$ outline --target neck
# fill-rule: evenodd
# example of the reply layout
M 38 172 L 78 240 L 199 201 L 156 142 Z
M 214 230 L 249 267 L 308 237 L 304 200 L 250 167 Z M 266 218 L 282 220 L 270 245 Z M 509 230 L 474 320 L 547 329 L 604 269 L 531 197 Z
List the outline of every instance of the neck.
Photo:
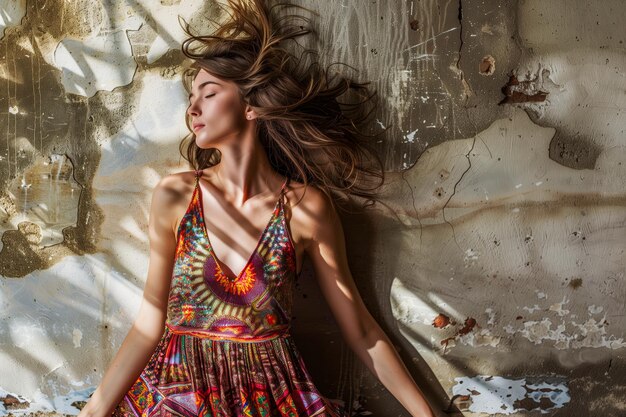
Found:
M 242 207 L 249 198 L 265 195 L 274 195 L 284 182 L 283 178 L 274 171 L 270 164 L 264 149 L 256 137 L 243 138 L 237 145 L 219 147 L 221 154 L 221 161 L 211 169 L 214 184 L 220 188 L 225 196 L 232 196 L 229 200 L 232 205 Z

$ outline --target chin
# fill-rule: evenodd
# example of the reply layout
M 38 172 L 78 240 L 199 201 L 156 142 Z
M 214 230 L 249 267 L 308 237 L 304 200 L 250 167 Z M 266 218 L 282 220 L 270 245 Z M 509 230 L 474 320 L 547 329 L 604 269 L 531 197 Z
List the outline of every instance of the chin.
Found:
M 208 141 L 204 140 L 200 141 L 196 139 L 196 141 L 195 142 L 198 147 L 202 149 L 208 149 L 212 147 L 210 143 Z
M 195 142 L 198 147 L 202 149 L 206 149 L 215 148 L 216 146 L 216 141 L 212 138 L 208 138 L 204 137 L 200 138 L 196 137 Z

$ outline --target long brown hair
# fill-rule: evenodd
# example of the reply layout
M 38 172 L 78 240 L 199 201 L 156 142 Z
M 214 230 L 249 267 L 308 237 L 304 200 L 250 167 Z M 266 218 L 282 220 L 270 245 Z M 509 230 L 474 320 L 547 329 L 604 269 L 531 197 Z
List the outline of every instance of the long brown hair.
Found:
M 377 134 L 369 135 L 360 131 L 359 126 L 364 125 L 377 107 L 373 99 L 377 95 L 367 87 L 371 82 L 360 83 L 336 72 L 329 78 L 329 67 L 321 69 L 318 62 L 302 65 L 304 53 L 298 59 L 284 48 L 285 41 L 296 37 L 315 32 L 298 21 L 310 22 L 306 17 L 290 14 L 277 17 L 275 7 L 280 6 L 300 8 L 318 14 L 304 7 L 281 2 L 268 7 L 264 0 L 227 0 L 229 19 L 210 35 L 193 34 L 188 23 L 184 23 L 183 29 L 189 37 L 182 43 L 182 53 L 193 61 L 183 71 L 183 84 L 189 93 L 196 74 L 203 69 L 216 77 L 236 83 L 243 101 L 255 109 L 257 116 L 257 134 L 273 168 L 281 174 L 305 184 L 313 183 L 329 197 L 334 206 L 333 193 L 347 201 L 352 194 L 366 199 L 364 207 L 377 201 L 375 190 L 384 182 L 384 165 L 374 142 L 386 129 Z M 219 164 L 219 152 L 216 148 L 204 149 L 197 147 L 191 124 L 191 118 L 187 114 L 186 123 L 191 133 L 184 138 L 179 147 L 181 154 L 195 170 Z M 337 98 L 351 89 L 361 101 L 340 103 Z M 381 182 L 376 187 L 367 187 L 375 177 Z M 373 103 L 369 112 L 364 109 L 367 102 Z M 315 51 L 306 48 L 305 53 L 317 55 Z M 193 49 L 194 42 L 201 44 Z

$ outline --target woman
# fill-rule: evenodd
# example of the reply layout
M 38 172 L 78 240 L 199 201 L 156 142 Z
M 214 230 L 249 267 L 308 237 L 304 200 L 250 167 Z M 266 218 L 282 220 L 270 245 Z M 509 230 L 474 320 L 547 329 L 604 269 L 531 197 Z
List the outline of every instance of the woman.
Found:
M 182 78 L 189 93 L 187 124 L 193 134 L 181 144 L 181 152 L 195 169 L 163 177 L 153 192 L 149 222 L 150 264 L 139 315 L 99 386 L 79 416 L 289 416 L 347 416 L 349 411 L 319 394 L 289 333 L 293 283 L 300 273 L 304 254 L 310 258 L 322 291 L 348 345 L 413 416 L 433 416 L 432 411 L 383 331 L 365 308 L 348 267 L 341 224 L 330 191 L 342 191 L 348 195 L 373 196 L 358 180 L 383 174 L 367 164 L 370 160 L 382 165 L 355 126 L 366 119 L 358 115 L 364 102 L 340 108 L 336 98 L 349 88 L 368 91 L 365 86 L 344 78 L 332 88 L 325 73 L 312 67 L 300 68 L 278 43 L 310 32 L 276 19 L 262 1 L 228 0 L 232 18 L 211 36 L 191 36 L 183 45 L 183 52 L 194 61 Z M 197 54 L 189 46 L 198 40 L 204 48 Z

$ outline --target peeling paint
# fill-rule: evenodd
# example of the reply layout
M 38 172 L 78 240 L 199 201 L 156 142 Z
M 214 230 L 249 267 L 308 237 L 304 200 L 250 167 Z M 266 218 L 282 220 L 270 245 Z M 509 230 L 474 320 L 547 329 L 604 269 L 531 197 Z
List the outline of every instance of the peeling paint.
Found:
M 73 343 L 75 348 L 80 348 L 83 335 L 82 331 L 80 329 L 74 328 L 72 332 L 72 337 Z
M 487 324 L 492 325 L 496 324 L 495 323 L 496 318 L 494 317 L 496 316 L 494 311 L 492 308 L 488 308 L 484 311 L 488 314 L 488 319 Z
M 435 318 L 432 323 L 434 327 L 439 328 L 443 328 L 450 324 L 450 319 L 447 315 L 440 313 Z
M 404 136 L 404 142 L 408 143 L 412 143 L 416 141 L 417 135 L 419 129 L 417 129 L 413 131 L 408 133 Z
M 525 124 L 530 120 L 526 114 L 514 111 L 512 117 L 495 123 L 479 135 L 480 139 L 439 145 L 426 151 L 412 170 L 402 175 L 402 180 L 413 184 L 408 195 L 421 197 L 418 201 L 406 200 L 407 216 L 402 219 L 416 230 L 402 233 L 414 251 L 406 253 L 412 264 L 402 276 L 402 283 L 397 277 L 391 285 L 392 312 L 398 321 L 418 334 L 425 332 L 433 348 L 444 341 L 444 349 L 461 346 L 497 346 L 504 340 L 514 344 L 514 336 L 561 350 L 588 347 L 620 348 L 623 344 L 623 327 L 593 317 L 581 320 L 575 317 L 587 312 L 590 302 L 600 303 L 605 297 L 596 287 L 584 294 L 564 293 L 561 281 L 575 288 L 581 284 L 580 272 L 592 269 L 610 274 L 623 263 L 623 250 L 602 250 L 606 241 L 622 242 L 626 223 L 609 202 L 605 209 L 598 208 L 596 197 L 580 195 L 581 187 L 598 191 L 607 199 L 614 199 L 619 207 L 623 193 L 622 179 L 626 180 L 626 167 L 616 162 L 626 157 L 626 149 L 617 148 L 602 154 L 595 170 L 577 178 L 570 169 L 550 160 L 546 152 L 554 130 Z M 499 300 L 489 313 L 499 318 L 497 326 L 483 317 L 476 316 L 476 305 Z M 465 319 L 477 318 L 477 328 L 465 334 L 457 334 Z M 523 315 L 510 308 L 516 299 L 542 301 L 521 307 Z M 440 314 L 450 317 L 449 325 L 440 327 L 432 325 L 442 323 Z M 471 167 L 465 169 L 459 160 L 467 154 Z M 541 285 L 536 285 L 537 271 L 541 271 Z M 461 277 L 450 274 L 449 270 L 463 272 Z M 461 281 L 455 286 L 447 285 L 453 279 Z M 593 206 L 593 219 L 589 214 L 588 205 Z M 566 222 L 555 222 L 554 218 L 566 218 Z M 609 217 L 613 226 L 605 225 Z M 528 140 L 522 143 L 524 131 Z
M 494 74 L 495 70 L 495 59 L 492 55 L 488 55 L 484 57 L 479 65 L 479 73 L 482 75 L 486 76 L 490 76 Z
M 396 277 L 393 281 L 392 286 L 392 295 L 391 302 L 394 315 L 397 319 L 407 324 L 414 323 L 421 323 L 425 325 L 429 325 L 437 320 L 440 313 L 436 311 L 427 303 L 422 301 L 417 290 L 407 287 L 401 280 Z M 444 309 L 445 306 L 438 306 Z
M 535 304 L 531 307 L 525 306 L 521 308 L 531 313 L 532 313 L 537 310 L 540 310 L 540 307 L 536 304 Z
M 451 319 L 447 314 L 434 311 L 428 304 L 423 301 L 399 279 L 395 278 L 392 283 L 392 293 L 391 304 L 394 315 L 400 322 L 407 324 L 420 323 L 431 326 L 443 332 L 438 343 L 435 336 L 431 338 L 432 347 L 439 345 L 444 347 L 443 353 L 446 353 L 447 348 L 456 346 L 457 342 L 469 346 L 497 346 L 501 340 L 501 336 L 493 335 L 490 329 L 479 326 L 475 318 L 469 317 L 462 320 L 463 324 L 457 325 L 461 320 Z M 494 323 L 494 313 L 489 311 L 489 322 Z M 442 309 L 449 309 L 448 305 L 442 303 L 437 306 Z
M 507 325 L 503 327 L 506 332 L 510 334 L 518 334 L 535 344 L 545 344 L 546 341 L 554 341 L 553 347 L 557 349 L 578 349 L 586 347 L 618 349 L 626 346 L 623 336 L 618 338 L 616 336 L 607 334 L 606 325 L 607 327 L 606 315 L 599 321 L 593 318 L 589 318 L 584 322 L 580 323 L 575 321 L 568 323 L 564 321 L 554 323 L 550 318 L 544 318 L 539 321 L 530 320 L 522 323 L 523 328 L 516 328 L 512 325 Z
M 25 397 L 0 388 L 0 416 L 23 415 L 38 415 L 42 413 L 57 413 L 61 415 L 77 415 L 88 400 L 91 394 L 96 390 L 95 386 L 81 390 L 73 391 L 65 395 L 59 395 L 51 399 L 41 395 L 41 392 L 37 392 L 31 399 Z
M 132 82 L 138 66 L 138 59 L 145 59 L 147 64 L 152 64 L 172 49 L 177 51 L 186 35 L 179 23 L 179 16 L 197 27 L 203 27 L 197 21 L 201 19 L 203 12 L 211 8 L 211 3 L 200 0 L 188 0 L 153 4 L 148 8 L 138 3 L 134 5 L 121 0 L 116 0 L 103 3 L 96 2 L 93 7 L 99 11 L 93 14 L 91 27 L 96 29 L 79 37 L 75 33 L 59 42 L 54 52 L 53 64 L 62 71 L 62 81 L 67 92 L 91 98 L 98 90 L 111 91 L 120 86 L 125 86 Z M 130 40 L 141 31 L 134 44 Z
M 589 315 L 590 314 L 598 314 L 602 312 L 603 311 L 603 307 L 601 306 L 590 305 L 588 308 Z
M 149 166 L 154 161 L 174 159 L 176 155 L 177 138 L 185 136 L 184 125 L 180 123 L 172 123 L 172 115 L 183 115 L 185 110 L 185 91 L 178 81 L 164 79 L 157 74 L 149 73 L 144 76 L 142 83 L 152 86 L 138 92 L 136 107 L 132 120 L 127 120 L 126 124 L 101 145 L 103 153 L 96 175 L 94 187 L 102 191 L 111 191 L 110 187 L 114 184 L 126 190 L 140 191 L 144 189 L 144 178 L 128 173 L 138 166 Z M 123 103 L 116 99 L 107 104 L 111 109 Z M 166 145 L 169 141 L 169 146 L 159 152 L 155 152 L 157 144 Z
M 7 415 L 6 411 L 23 410 L 29 410 L 31 405 L 29 401 L 21 395 L 3 390 L 4 389 L 0 388 L 0 409 L 1 415 Z
M 5 31 L 7 27 L 18 25 L 26 13 L 26 0 L 0 0 L 0 39 L 4 38 Z
M 76 214 L 82 187 L 73 178 L 73 167 L 66 155 L 53 154 L 46 158 L 37 157 L 30 167 L 8 188 L 8 194 L 13 203 L 12 215 L 4 218 L 0 226 L 0 234 L 9 229 L 18 229 L 18 223 L 26 221 L 39 226 L 41 235 L 34 243 L 43 247 L 53 245 L 63 241 L 62 229 L 68 226 L 76 224 L 77 219 Z
M 51 247 L 55 250 L 54 245 L 64 242 L 64 229 L 77 225 L 77 214 L 82 188 L 74 179 L 74 170 L 70 160 L 64 155 L 53 154 L 47 158 L 43 158 L 30 148 L 28 152 L 36 155 L 31 166 L 8 187 L 4 214 L 0 212 L 0 233 L 4 234 L 0 247 L 0 275 L 14 277 L 23 275 L 35 269 L 43 268 L 53 258 L 52 254 L 45 258 L 45 251 Z
M 518 379 L 512 379 L 496 376 L 479 375 L 474 377 L 455 377 L 456 384 L 452 388 L 452 395 L 457 396 L 466 396 L 467 407 L 461 411 L 494 414 L 512 414 L 524 411 L 539 411 L 544 414 L 556 409 L 562 408 L 571 400 L 568 387 L 565 379 L 557 377 L 529 377 Z
M 469 7 L 460 3 L 410 2 L 410 13 L 380 1 L 371 7 L 351 7 L 350 2 L 320 2 L 320 42 L 346 46 L 333 49 L 331 59 L 353 63 L 378 79 L 384 112 L 377 119 L 377 127 L 398 126 L 394 141 L 380 145 L 388 152 L 387 166 L 402 171 L 395 201 L 403 221 L 401 229 L 385 228 L 375 237 L 385 242 L 382 255 L 366 268 L 361 284 L 375 286 L 374 298 L 390 288 L 388 301 L 401 333 L 423 355 L 436 379 L 449 391 L 451 377 L 459 368 L 490 372 L 497 354 L 499 371 L 533 373 L 589 361 L 582 348 L 592 348 L 593 356 L 610 355 L 624 344 L 623 304 L 626 158 L 620 111 L 624 108 L 623 41 L 610 30 L 619 2 L 579 4 L 588 12 L 575 15 L 576 21 L 598 29 L 579 37 L 575 25 L 555 25 L 554 17 L 564 3 L 531 0 L 509 7 L 487 3 Z M 189 0 L 136 1 L 94 0 L 32 2 L 0 0 L 1 73 L 0 122 L 6 140 L 0 141 L 0 232 L 2 236 L 0 267 L 9 279 L 0 279 L 2 387 L 26 396 L 2 396 L 11 413 L 53 409 L 73 415 L 91 391 L 87 389 L 67 400 L 59 393 L 96 384 L 138 305 L 147 265 L 147 204 L 151 187 L 165 174 L 183 169 L 176 147 L 185 126 L 181 115 L 187 98 L 177 82 L 181 35 L 178 14 L 196 26 L 214 14 L 213 1 Z M 484 410 L 506 403 L 514 410 L 545 410 L 566 404 L 564 382 L 544 377 L 520 383 L 518 400 L 506 399 L 507 381 L 485 401 L 487 381 L 474 377 L 475 392 L 460 394 Z M 616 374 L 623 362 L 615 355 L 589 380 L 568 374 L 568 387 L 575 383 L 578 404 L 570 404 L 568 415 L 622 415 L 620 383 L 596 376 Z M 50 157 L 65 157 L 62 172 L 72 174 L 65 184 L 38 177 Z M 368 399 L 391 415 L 381 390 Z M 46 347 L 33 356 L 22 339 Z M 442 341 L 447 355 L 448 366 L 442 366 Z M 363 388 L 365 375 L 350 382 Z M 511 106 L 496 106 L 503 96 Z
M 169 51 L 179 49 L 181 43 L 186 36 L 179 24 L 179 16 L 188 21 L 194 22 L 194 12 L 210 7 L 211 3 L 204 0 L 179 0 L 174 2 L 173 1 L 156 3 L 150 6 L 151 13 L 150 20 L 156 24 L 150 26 L 155 32 L 155 38 L 151 43 L 146 56 L 148 65 L 156 61 Z M 218 17 L 215 12 L 218 10 L 211 9 L 212 18 Z
M 71 39 L 67 38 L 60 42 L 54 54 L 54 65 L 62 71 L 62 82 L 67 93 L 91 97 L 99 90 L 111 91 L 117 87 L 129 84 L 133 79 L 137 66 L 133 56 L 130 42 L 125 31 L 131 29 L 137 30 L 141 23 L 138 19 L 128 19 L 123 27 L 113 31 L 107 30 L 93 38 L 82 40 Z
M 519 80 L 517 76 L 511 75 L 507 83 L 502 89 L 506 97 L 498 104 L 508 104 L 532 102 L 533 103 L 546 101 L 548 94 L 546 91 L 537 90 L 537 79 Z M 548 71 L 544 69 L 547 78 Z
M 569 303 L 569 300 L 564 296 L 562 301 L 561 302 L 550 305 L 548 309 L 551 311 L 555 311 L 559 316 L 564 316 L 568 314 L 569 314 L 570 310 L 565 309 L 564 310 L 563 305 Z

